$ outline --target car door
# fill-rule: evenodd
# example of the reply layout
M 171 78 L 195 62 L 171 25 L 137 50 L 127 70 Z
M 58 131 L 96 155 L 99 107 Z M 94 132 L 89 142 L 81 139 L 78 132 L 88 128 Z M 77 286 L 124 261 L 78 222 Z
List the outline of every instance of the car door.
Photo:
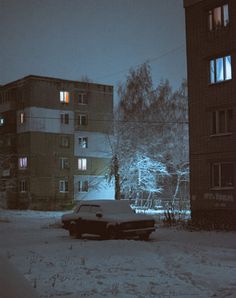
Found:
M 90 227 L 89 228 L 90 216 L 90 210 L 91 206 L 88 204 L 85 204 L 81 205 L 78 212 L 80 219 L 78 223 L 78 227 L 81 233 L 89 233 Z
M 106 223 L 104 220 L 102 215 L 103 215 L 101 207 L 98 205 L 91 205 L 89 218 L 88 219 L 88 225 L 89 233 L 94 234 L 103 234 L 106 228 Z

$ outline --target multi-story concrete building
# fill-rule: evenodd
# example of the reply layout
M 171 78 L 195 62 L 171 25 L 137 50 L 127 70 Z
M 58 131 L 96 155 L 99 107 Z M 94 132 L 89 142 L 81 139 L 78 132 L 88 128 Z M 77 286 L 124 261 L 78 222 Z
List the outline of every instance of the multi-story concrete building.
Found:
M 236 177 L 235 173 L 236 161 L 236 127 L 235 123 L 236 113 L 236 0 L 184 0 L 186 24 L 188 78 L 190 137 L 190 183 L 192 218 L 197 221 L 212 223 L 219 225 L 226 224 L 236 224 Z
M 19 80 L 1 86 L 0 93 L 0 143 L 1 199 L 8 207 L 37 208 L 59 208 L 71 204 L 74 200 L 102 198 L 111 200 L 114 196 L 114 187 L 106 182 L 105 176 L 110 162 L 111 152 L 109 142 L 112 132 L 113 106 L 113 90 L 112 86 L 29 75 Z

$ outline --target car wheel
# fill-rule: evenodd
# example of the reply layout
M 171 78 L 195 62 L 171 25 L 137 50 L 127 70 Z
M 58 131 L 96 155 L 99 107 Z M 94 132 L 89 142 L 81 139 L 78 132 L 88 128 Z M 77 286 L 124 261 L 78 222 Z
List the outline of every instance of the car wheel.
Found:
M 139 239 L 143 241 L 148 241 L 150 236 L 150 234 L 148 233 L 140 235 L 139 234 Z
M 78 228 L 76 224 L 77 223 L 72 223 L 69 228 L 69 233 L 71 237 L 76 238 L 81 238 L 81 233 Z
M 115 227 L 112 226 L 108 228 L 108 235 L 109 239 L 117 239 L 117 232 L 115 228 Z

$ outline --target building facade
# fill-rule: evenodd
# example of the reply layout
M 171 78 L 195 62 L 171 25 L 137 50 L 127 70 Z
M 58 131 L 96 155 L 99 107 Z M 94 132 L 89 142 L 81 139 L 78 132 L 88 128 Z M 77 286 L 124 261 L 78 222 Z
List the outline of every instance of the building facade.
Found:
M 0 137 L 1 203 L 11 208 L 19 208 L 48 209 L 63 208 L 70 205 L 76 200 L 89 199 L 114 199 L 114 187 L 108 184 L 105 178 L 109 165 L 111 157 L 110 139 L 112 134 L 113 106 L 113 86 L 82 82 L 65 80 L 54 78 L 35 76 L 31 75 L 2 86 L 0 90 Z
M 222 226 L 236 224 L 236 127 L 236 44 L 236 0 L 184 0 L 186 23 L 186 32 L 188 76 L 189 109 L 190 157 L 190 188 L 192 217 L 194 221 Z

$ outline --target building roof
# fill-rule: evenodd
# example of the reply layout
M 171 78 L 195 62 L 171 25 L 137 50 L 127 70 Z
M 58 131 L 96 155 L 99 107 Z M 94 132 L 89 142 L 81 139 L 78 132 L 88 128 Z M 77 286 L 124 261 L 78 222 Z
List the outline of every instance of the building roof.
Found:
M 36 80 L 40 80 L 62 82 L 77 83 L 86 84 L 86 83 L 90 85 L 99 86 L 108 86 L 113 88 L 113 86 L 112 85 L 102 84 L 90 82 L 86 82 L 73 80 L 69 80 L 60 78 L 52 77 L 43 76 L 33 75 L 28 75 L 20 79 L 4 84 L 5 85 L 0 85 L 2 87 L 6 87 L 11 85 L 20 84 L 24 82 L 25 81 L 34 79 Z
M 205 0 L 183 0 L 184 4 L 184 6 L 185 8 L 196 4 Z

